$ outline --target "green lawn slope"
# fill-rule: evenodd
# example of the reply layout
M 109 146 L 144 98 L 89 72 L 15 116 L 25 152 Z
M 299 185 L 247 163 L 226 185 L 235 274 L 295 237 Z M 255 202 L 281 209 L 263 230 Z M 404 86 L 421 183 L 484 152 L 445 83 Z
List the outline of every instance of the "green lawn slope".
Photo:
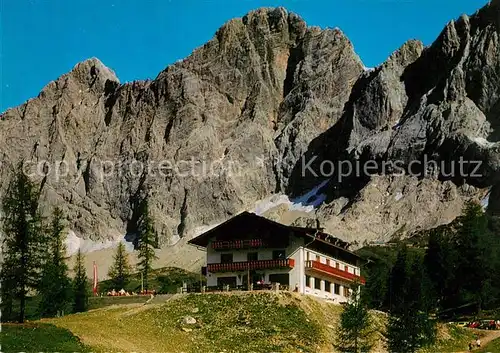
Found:
M 42 321 L 70 331 L 95 352 L 225 352 L 306 352 L 317 353 L 334 351 L 335 336 L 342 307 L 313 297 L 286 292 L 275 293 L 271 292 L 232 292 L 230 293 L 190 294 L 158 297 L 158 301 L 148 304 L 128 304 L 112 305 L 82 313 Z M 453 352 L 462 351 L 464 342 L 468 342 L 471 336 L 470 332 L 447 325 L 440 325 L 439 341 L 434 350 L 428 351 Z M 380 313 L 371 313 L 379 333 L 373 336 L 374 352 L 384 352 L 383 333 L 387 315 Z
M 30 352 L 90 352 L 90 349 L 82 344 L 79 339 L 66 329 L 47 324 L 31 323 L 25 324 L 2 324 L 2 330 L 0 334 L 1 351 L 5 353 Z

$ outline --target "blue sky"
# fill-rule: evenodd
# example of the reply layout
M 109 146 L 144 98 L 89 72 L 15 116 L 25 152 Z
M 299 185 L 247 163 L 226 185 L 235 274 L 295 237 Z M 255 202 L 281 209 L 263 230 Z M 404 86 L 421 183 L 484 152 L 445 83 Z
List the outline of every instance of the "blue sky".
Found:
M 95 56 L 115 71 L 121 82 L 153 78 L 168 65 L 190 54 L 192 50 L 209 40 L 223 23 L 234 17 L 241 17 L 250 10 L 264 6 L 282 6 L 301 15 L 308 24 L 323 27 L 340 27 L 348 36 L 366 66 L 376 66 L 382 62 L 407 39 L 416 38 L 430 45 L 447 22 L 463 13 L 471 14 L 487 3 L 487 0 L 293 0 L 286 1 L 258 0 L 17 0 L 1 0 L 1 38 L 0 43 L 1 61 L 0 112 L 10 107 L 16 106 L 37 95 L 45 85 L 71 69 L 78 62 Z

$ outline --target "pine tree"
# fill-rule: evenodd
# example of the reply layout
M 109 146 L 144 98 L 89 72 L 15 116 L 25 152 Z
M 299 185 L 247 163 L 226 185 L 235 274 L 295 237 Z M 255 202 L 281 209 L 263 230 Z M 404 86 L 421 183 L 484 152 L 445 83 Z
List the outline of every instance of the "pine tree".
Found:
M 137 265 L 139 270 L 142 274 L 144 286 L 144 290 L 149 290 L 149 281 L 148 283 L 149 275 L 152 270 L 152 262 L 156 259 L 155 250 L 155 235 L 152 221 L 149 214 L 149 210 L 147 201 L 144 206 L 143 212 L 142 223 L 140 228 L 140 232 L 138 245 L 139 251 L 138 257 L 139 261 Z
M 367 280 L 365 285 L 361 294 L 366 304 L 371 308 L 380 310 L 385 309 L 388 302 L 388 281 L 390 269 L 390 266 L 385 263 L 377 263 L 371 266 L 367 272 L 365 268 L 364 274 L 367 275 Z
M 458 295 L 456 263 L 459 258 L 453 246 L 454 231 L 452 226 L 447 225 L 434 229 L 430 231 L 428 244 L 424 259 L 425 270 L 430 283 L 430 293 L 434 298 L 436 306 L 442 308 L 457 306 L 459 301 Z
M 396 261 L 393 267 L 389 276 L 389 312 L 398 311 L 406 304 L 404 302 L 407 295 L 406 289 L 407 291 L 406 285 L 408 273 L 407 271 L 408 251 L 405 245 L 398 252 Z
M 465 305 L 469 306 L 476 305 L 478 312 L 483 307 L 494 307 L 496 298 L 500 297 L 500 287 L 498 279 L 500 275 L 500 239 L 494 231 L 495 227 L 491 220 L 491 215 L 486 214 L 479 204 L 471 202 L 466 205 L 462 215 L 450 225 L 440 227 L 431 231 L 425 258 L 426 271 L 436 294 L 439 308 L 446 312 L 453 313 L 453 309 Z
M 483 268 L 484 277 L 480 297 L 480 307 L 486 309 L 498 307 L 500 304 L 500 233 L 496 232 L 493 216 L 487 215 L 489 226 L 487 232 L 483 234 L 480 240 L 480 250 L 482 254 Z
M 481 256 L 478 242 L 483 234 L 487 231 L 488 224 L 486 216 L 483 212 L 481 206 L 478 204 L 472 202 L 467 204 L 463 215 L 459 218 L 460 226 L 458 230 L 457 246 L 464 258 L 462 260 L 462 269 L 466 270 L 464 274 L 471 279 L 470 284 L 471 288 L 475 285 L 476 288 L 478 283 L 474 283 L 473 278 L 475 275 L 476 269 L 481 269 Z
M 76 261 L 75 265 L 74 270 L 75 277 L 73 283 L 73 292 L 74 296 L 73 303 L 73 312 L 82 312 L 86 311 L 88 307 L 89 289 L 88 279 L 86 273 L 84 265 L 84 257 L 80 249 L 79 249 L 76 257 Z
M 114 262 L 109 270 L 108 274 L 114 287 L 118 290 L 122 289 L 128 284 L 130 275 L 131 269 L 125 247 L 124 243 L 119 242 L 114 258 Z
M 468 303 L 473 302 L 477 303 L 477 310 L 481 312 L 483 293 L 488 286 L 488 278 L 491 273 L 489 268 L 491 262 L 486 254 L 489 250 L 485 246 L 488 242 L 490 235 L 488 227 L 488 219 L 480 204 L 471 202 L 466 205 L 463 215 L 459 219 L 459 227 L 456 236 L 456 250 L 460 255 L 460 261 L 456 262 L 457 267 L 456 271 L 460 274 L 457 280 L 460 294 L 464 303 Z
M 341 315 L 338 337 L 338 349 L 342 352 L 348 352 L 357 353 L 370 351 L 373 331 L 372 328 L 372 323 L 368 309 L 364 302 L 363 302 L 359 284 L 355 283 L 352 287 L 353 292 L 347 304 L 345 305 Z
M 16 319 L 21 323 L 25 321 L 26 301 L 29 292 L 37 289 L 40 283 L 40 270 L 42 266 L 46 249 L 41 219 L 38 208 L 39 191 L 37 187 L 29 180 L 20 167 L 15 177 L 11 182 L 2 201 L 2 208 L 4 217 L 2 221 L 3 231 L 3 241 L 2 245 L 3 263 L 0 275 L 2 284 L 2 302 L 5 318 L 12 319 L 8 315 L 13 315 L 13 304 L 18 301 L 20 309 Z
M 47 254 L 47 260 L 43 268 L 40 288 L 39 292 L 41 299 L 39 305 L 39 311 L 42 316 L 53 316 L 68 310 L 71 302 L 71 282 L 68 273 L 68 267 L 65 260 L 66 249 L 64 243 L 64 227 L 63 220 L 64 216 L 61 208 L 56 208 L 53 212 L 51 226 L 49 232 L 48 242 L 49 248 Z
M 412 353 L 432 343 L 435 338 L 435 322 L 430 319 L 429 311 L 430 309 L 430 301 L 426 291 L 428 290 L 423 286 L 427 281 L 424 276 L 425 272 L 422 264 L 422 260 L 418 258 L 412 259 L 408 256 L 407 248 L 403 247 L 399 252 L 396 262 L 392 270 L 391 277 L 391 305 L 387 335 L 387 340 L 389 351 L 396 352 Z

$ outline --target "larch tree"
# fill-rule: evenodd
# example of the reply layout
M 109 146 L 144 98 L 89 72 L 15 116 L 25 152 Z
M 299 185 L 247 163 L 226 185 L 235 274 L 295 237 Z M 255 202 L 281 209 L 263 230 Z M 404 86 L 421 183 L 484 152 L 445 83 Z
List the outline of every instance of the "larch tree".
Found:
M 476 302 L 478 312 L 481 312 L 483 294 L 488 284 L 488 279 L 491 272 L 490 265 L 489 256 L 485 256 L 488 251 L 487 246 L 490 233 L 488 226 L 488 219 L 481 206 L 477 203 L 473 202 L 469 202 L 466 206 L 462 216 L 459 219 L 459 225 L 456 237 L 455 245 L 457 253 L 460 254 L 460 261 L 457 262 L 457 271 L 460 275 L 457 279 L 459 289 L 463 302 Z
M 361 287 L 359 283 L 354 283 L 352 287 L 352 293 L 347 304 L 345 305 L 341 314 L 338 335 L 337 349 L 342 352 L 358 353 L 371 351 L 374 330 L 372 328 L 372 323 L 369 311 L 363 300 L 364 296 L 361 295 Z
M 114 287 L 118 290 L 122 289 L 128 284 L 130 276 L 131 271 L 131 267 L 129 263 L 128 255 L 126 252 L 125 246 L 121 241 L 118 245 L 116 252 L 114 256 L 114 261 L 108 272 L 108 276 L 109 276 Z
M 75 265 L 74 269 L 73 290 L 73 312 L 83 312 L 88 309 L 89 291 L 89 287 L 88 278 L 86 274 L 84 263 L 84 257 L 80 249 L 79 249 L 77 253 Z
M 64 233 L 65 227 L 63 222 L 64 214 L 60 208 L 55 208 L 52 215 L 52 219 L 47 240 L 49 247 L 47 253 L 47 260 L 43 268 L 40 288 L 39 289 L 39 294 L 41 298 L 39 305 L 39 311 L 42 316 L 54 316 L 68 311 L 71 303 L 71 281 L 68 275 L 68 267 L 65 261 L 66 253 L 66 248 L 64 242 Z
M 144 287 L 144 291 L 149 289 L 149 276 L 152 271 L 152 266 L 153 262 L 156 258 L 155 249 L 156 243 L 154 230 L 152 220 L 150 217 L 148 205 L 146 201 L 143 209 L 142 220 L 140 228 L 138 244 L 138 258 L 139 260 L 137 266 L 142 275 Z
M 418 258 L 410 259 L 406 246 L 399 250 L 396 262 L 391 273 L 391 301 L 387 334 L 387 344 L 389 351 L 394 352 L 414 353 L 420 349 L 434 343 L 436 331 L 434 320 L 431 319 L 429 312 L 431 304 L 428 298 L 428 288 L 422 259 Z
M 2 210 L 3 214 L 2 223 L 3 239 L 2 246 L 3 262 L 0 274 L 2 285 L 2 302 L 5 319 L 13 319 L 13 305 L 19 303 L 19 311 L 17 315 L 17 321 L 21 323 L 25 321 L 26 309 L 26 300 L 29 294 L 37 290 L 40 284 L 41 269 L 45 258 L 44 254 L 47 246 L 44 240 L 44 235 L 41 218 L 38 207 L 39 195 L 39 188 L 23 173 L 21 165 L 14 178 L 10 183 L 6 193 L 2 200 Z

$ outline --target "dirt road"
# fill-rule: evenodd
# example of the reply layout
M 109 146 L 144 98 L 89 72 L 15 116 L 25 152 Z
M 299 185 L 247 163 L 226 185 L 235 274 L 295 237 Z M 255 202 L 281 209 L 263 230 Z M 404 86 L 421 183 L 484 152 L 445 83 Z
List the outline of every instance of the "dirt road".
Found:
M 492 341 L 496 339 L 500 339 L 500 330 L 491 331 L 485 330 L 474 330 L 474 332 L 478 332 L 479 333 L 484 334 L 484 336 L 480 337 L 481 345 L 483 347 L 490 343 Z M 482 348 L 479 348 L 475 347 L 472 351 L 476 351 Z M 467 353 L 468 351 L 467 349 L 466 351 L 458 352 L 456 353 Z

